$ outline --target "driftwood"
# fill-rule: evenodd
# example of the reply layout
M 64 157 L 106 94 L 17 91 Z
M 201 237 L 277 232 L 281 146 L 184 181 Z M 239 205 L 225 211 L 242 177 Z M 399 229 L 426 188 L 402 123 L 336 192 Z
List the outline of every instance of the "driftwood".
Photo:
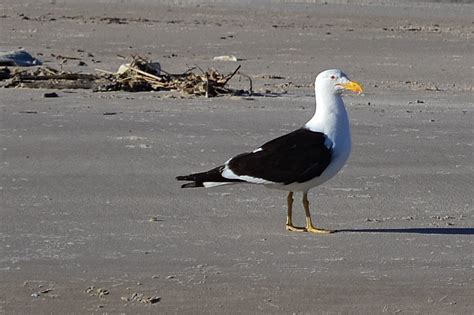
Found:
M 18 71 L 10 74 L 4 87 L 39 88 L 56 89 L 89 89 L 93 88 L 97 85 L 97 81 L 102 79 L 96 75 L 92 74 L 72 73 L 62 72 L 50 67 L 39 67 L 34 70 Z
M 23 88 L 30 88 L 51 89 L 55 89 L 59 90 L 66 89 L 90 89 L 94 88 L 95 84 L 94 82 L 88 81 L 69 80 L 69 81 L 62 80 L 58 81 L 44 80 L 40 81 L 20 82 L 16 83 L 16 87 Z

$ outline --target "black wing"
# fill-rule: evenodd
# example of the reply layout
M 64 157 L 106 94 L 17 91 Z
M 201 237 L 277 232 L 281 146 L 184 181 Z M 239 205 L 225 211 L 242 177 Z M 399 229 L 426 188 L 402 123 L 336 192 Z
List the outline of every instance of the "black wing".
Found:
M 230 160 L 228 166 L 234 173 L 240 176 L 245 175 L 264 179 L 269 181 L 287 184 L 295 182 L 302 183 L 320 175 L 329 164 L 331 159 L 331 149 L 326 147 L 325 142 L 327 138 L 325 134 L 318 132 L 313 132 L 305 128 L 302 128 L 268 142 L 255 152 L 245 153 L 238 155 Z

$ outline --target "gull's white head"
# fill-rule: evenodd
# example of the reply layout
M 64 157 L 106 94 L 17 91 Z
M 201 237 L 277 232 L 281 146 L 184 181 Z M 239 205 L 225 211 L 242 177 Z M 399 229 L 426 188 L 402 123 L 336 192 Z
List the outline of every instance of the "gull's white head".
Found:
M 352 81 L 340 70 L 335 69 L 332 69 L 321 72 L 317 77 L 315 83 L 315 89 L 316 93 L 325 91 L 323 92 L 334 94 L 341 94 L 345 90 L 353 91 L 359 94 L 362 93 L 363 89 L 359 83 Z

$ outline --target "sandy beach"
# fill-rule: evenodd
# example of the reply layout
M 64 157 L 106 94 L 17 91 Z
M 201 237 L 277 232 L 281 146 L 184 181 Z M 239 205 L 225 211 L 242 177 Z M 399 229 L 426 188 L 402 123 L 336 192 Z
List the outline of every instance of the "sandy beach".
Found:
M 340 313 L 471 314 L 474 307 L 473 124 L 474 4 L 464 3 L 405 2 L 344 4 L 263 2 L 258 4 L 187 1 L 152 4 L 146 1 L 23 1 L 4 0 L 0 5 L 0 49 L 5 51 L 23 48 L 52 68 L 92 74 L 96 69 L 115 71 L 125 61 L 118 56 L 141 55 L 160 62 L 163 70 L 178 74 L 196 65 L 231 73 L 237 66 L 252 79 L 255 96 L 192 97 L 168 92 L 95 92 L 88 90 L 0 89 L 0 314 L 119 313 L 197 313 L 336 314 Z M 314 112 L 314 78 L 320 71 L 337 67 L 365 86 L 364 95 L 347 94 L 344 99 L 351 118 L 353 149 L 349 163 L 337 177 L 309 193 L 313 216 L 319 226 L 341 231 L 327 236 L 285 231 L 286 193 L 258 186 L 238 185 L 208 189 L 181 190 L 175 176 L 211 169 L 238 153 L 252 150 L 269 140 L 301 127 Z M 304 212 L 297 194 L 294 212 L 298 225 L 304 223 Z M 229 84 L 237 88 L 248 88 L 248 79 L 237 75 Z M 220 55 L 236 55 L 238 62 L 212 60 Z M 60 66 L 57 55 L 72 57 Z M 45 92 L 57 92 L 58 98 L 44 98 Z

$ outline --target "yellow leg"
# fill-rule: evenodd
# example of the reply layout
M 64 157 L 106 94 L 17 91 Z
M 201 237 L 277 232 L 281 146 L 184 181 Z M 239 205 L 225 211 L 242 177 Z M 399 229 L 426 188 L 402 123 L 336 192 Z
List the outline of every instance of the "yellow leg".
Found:
M 309 202 L 307 196 L 307 192 L 304 192 L 303 195 L 303 200 L 302 200 L 305 212 L 306 218 L 306 226 L 305 231 L 313 233 L 326 234 L 336 232 L 334 231 L 316 228 L 313 225 L 310 213 L 309 206 Z
M 286 225 L 286 230 L 291 231 L 305 232 L 306 230 L 306 228 L 300 227 L 295 227 L 292 222 L 292 214 L 293 196 L 293 192 L 290 191 L 287 198 L 288 210 Z

